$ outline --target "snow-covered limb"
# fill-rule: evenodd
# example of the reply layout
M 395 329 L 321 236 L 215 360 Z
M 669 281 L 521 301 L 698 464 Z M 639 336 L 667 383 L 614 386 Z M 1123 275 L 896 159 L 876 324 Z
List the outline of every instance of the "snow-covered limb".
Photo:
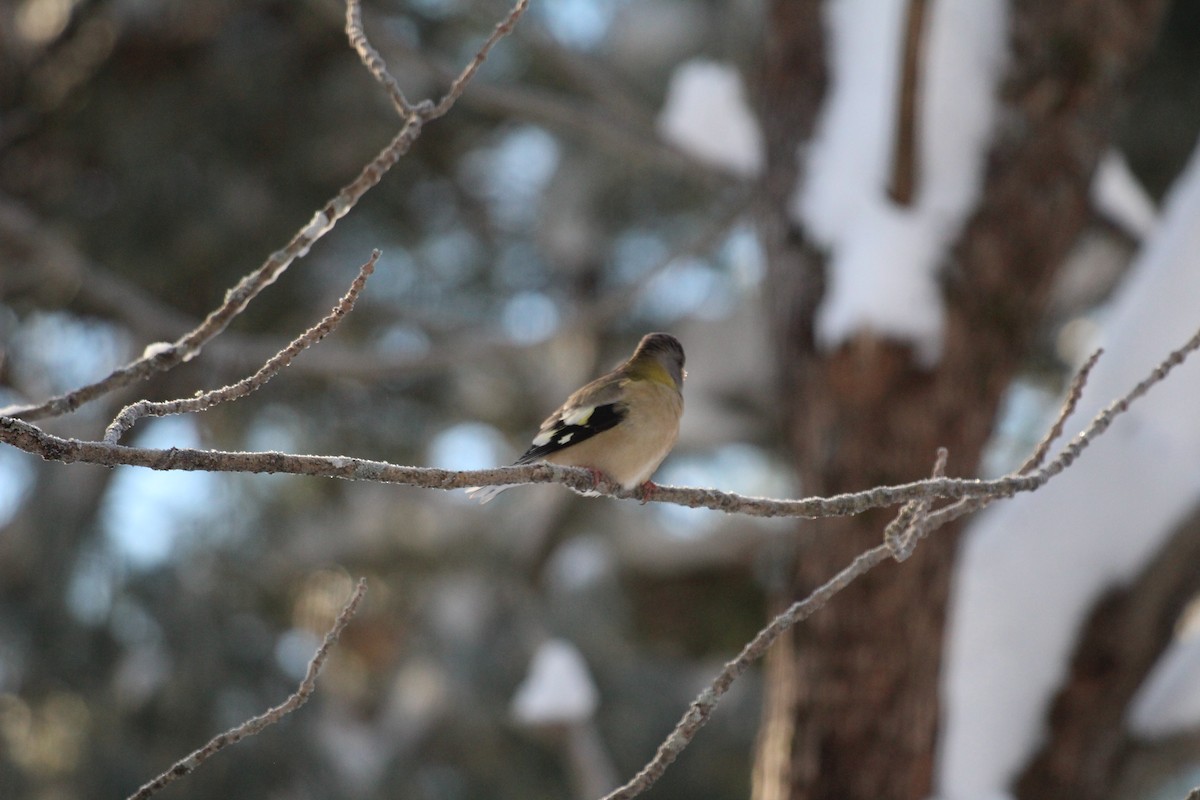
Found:
M 942 0 L 930 5 L 917 90 L 915 127 L 919 130 L 913 202 L 900 206 L 888 196 L 894 146 L 901 46 L 905 38 L 905 3 L 846 0 L 825 5 L 831 43 L 832 89 L 813 140 L 799 155 L 804 167 L 791 204 L 792 217 L 816 244 L 829 252 L 828 288 L 817 317 L 817 337 L 822 347 L 832 350 L 864 330 L 911 344 L 918 357 L 931 365 L 940 356 L 944 309 L 937 277 L 947 250 L 978 203 L 996 110 L 996 89 L 1006 58 L 1006 9 L 998 0 Z

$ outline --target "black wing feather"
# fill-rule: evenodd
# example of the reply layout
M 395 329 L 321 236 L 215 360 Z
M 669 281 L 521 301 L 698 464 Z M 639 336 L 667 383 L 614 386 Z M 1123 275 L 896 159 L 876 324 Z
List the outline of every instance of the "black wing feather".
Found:
M 523 464 L 532 462 L 568 447 L 573 446 L 615 426 L 627 416 L 627 407 L 622 402 L 597 406 L 583 425 L 568 425 L 559 420 L 555 426 L 549 440 L 543 445 L 532 446 L 514 463 Z

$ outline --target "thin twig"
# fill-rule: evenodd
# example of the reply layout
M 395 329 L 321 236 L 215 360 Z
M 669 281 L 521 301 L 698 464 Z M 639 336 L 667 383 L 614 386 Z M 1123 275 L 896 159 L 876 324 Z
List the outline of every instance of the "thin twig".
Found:
M 313 244 L 330 231 L 409 149 L 421 131 L 420 121 L 413 117 L 389 143 L 365 166 L 356 179 L 347 185 L 331 200 L 281 249 L 271 254 L 263 265 L 243 278 L 227 292 L 224 302 L 196 327 L 171 344 L 151 349 L 139 359 L 116 370 L 101 380 L 50 399 L 40 405 L 0 410 L 5 415 L 31 421 L 69 413 L 82 405 L 119 388 L 149 377 L 157 372 L 168 370 L 197 356 L 205 344 L 223 331 L 233 319 L 243 311 L 254 298 L 273 282 L 297 259 L 307 254 Z
M 226 295 L 224 302 L 196 327 L 172 343 L 147 349 L 140 358 L 115 370 L 101 380 L 54 397 L 38 405 L 8 407 L 0 410 L 1 415 L 32 421 L 70 413 L 82 405 L 117 389 L 148 378 L 158 372 L 168 370 L 199 355 L 203 347 L 229 325 L 257 295 L 276 280 L 296 259 L 301 258 L 349 212 L 369 189 L 373 188 L 410 148 L 421 133 L 425 122 L 445 115 L 462 94 L 494 45 L 515 26 L 528 4 L 528 0 L 519 0 L 506 17 L 499 23 L 441 100 L 435 105 L 428 101 L 409 107 L 418 113 L 407 113 L 400 131 L 361 171 L 358 177 L 344 187 L 301 228 L 283 248 L 272 253 L 260 267 L 242 278 Z M 380 59 L 363 34 L 358 12 L 347 8 L 347 29 L 351 42 L 372 74 L 383 83 L 395 103 L 404 98 Z M 358 0 L 347 0 L 348 4 L 357 6 Z
M 907 556 L 924 537 L 938 526 L 930 523 L 933 515 L 925 516 L 929 499 L 919 499 L 907 503 L 885 534 L 885 542 L 857 556 L 852 563 L 807 597 L 791 606 L 762 629 L 734 660 L 728 662 L 716 678 L 696 699 L 650 760 L 628 783 L 606 796 L 603 800 L 629 800 L 650 788 L 688 745 L 710 717 L 721 697 L 750 664 L 762 656 L 782 633 L 825 605 L 832 596 L 859 577 L 891 557 Z M 1199 330 L 1185 345 L 1173 352 L 1126 395 L 1110 404 L 1041 473 L 1051 476 L 1066 468 L 1094 438 L 1104 433 L 1114 419 L 1200 346 Z M 1098 353 L 1088 360 L 1076 376 L 1056 422 L 1021 469 L 1028 472 L 1043 459 L 1051 441 L 1057 438 L 1065 421 L 1077 404 L 1084 384 L 1098 357 Z M 945 471 L 946 451 L 940 448 L 934 470 L 935 479 Z M 1200 800 L 1200 788 L 1188 795 L 1187 800 Z M 906 530 L 897 532 L 892 527 L 904 519 Z M 957 504 L 941 511 L 955 510 L 967 513 Z M 1056 463 L 1063 465 L 1051 472 Z
M 128 800 L 145 800 L 176 780 L 189 774 L 219 751 L 247 737 L 258 733 L 304 704 L 315 690 L 316 680 L 333 646 L 357 610 L 366 592 L 366 581 L 363 577 L 358 582 L 353 592 L 309 663 L 306 673 L 297 690 L 282 703 L 213 738 L 204 746 L 178 761 L 165 771 L 129 796 Z
M 1061 436 L 1067 420 L 1074 412 L 1093 369 L 1104 352 L 1102 348 L 1096 350 L 1080 367 L 1072 380 L 1067 395 L 1062 404 L 1055 422 L 1036 447 L 1031 455 L 1018 470 L 1018 474 L 1026 474 L 1041 466 L 1052 444 Z
M 928 507 L 928 499 L 918 499 L 905 504 L 897 518 L 885 530 L 885 542 L 859 555 L 831 579 L 775 617 L 750 641 L 734 659 L 726 663 L 713 681 L 703 690 L 657 750 L 655 756 L 628 782 L 606 796 L 603 800 L 628 800 L 648 790 L 662 775 L 708 721 L 724 694 L 752 663 L 763 657 L 771 646 L 783 633 L 825 606 L 835 595 L 855 580 L 891 557 L 898 561 L 906 559 L 918 542 L 917 537 L 906 534 L 914 518 L 919 518 Z M 939 448 L 932 473 L 935 478 L 944 474 L 948 453 L 945 448 Z
M 433 120 L 446 114 L 461 95 L 470 81 L 486 59 L 492 48 L 500 39 L 509 34 L 527 9 L 529 0 L 518 0 L 505 19 L 498 23 L 489 37 L 454 81 L 445 96 L 432 108 L 425 113 L 426 120 Z
M 254 473 L 286 473 L 400 484 L 445 490 L 530 483 L 559 483 L 580 492 L 596 492 L 613 498 L 643 500 L 640 490 L 625 490 L 605 482 L 598 483 L 589 470 L 542 463 L 482 470 L 458 471 L 398 465 L 349 457 L 300 455 L 271 452 L 235 452 L 172 448 L 164 450 L 60 438 L 16 418 L 0 416 L 0 440 L 48 460 L 148 467 L 159 470 L 193 470 Z M 1186 344 L 1174 351 L 1128 393 L 1101 411 L 1057 456 L 1042 467 L 1027 474 L 1013 473 L 990 480 L 939 477 L 833 496 L 790 499 L 751 497 L 712 489 L 660 486 L 649 500 L 752 516 L 814 518 L 857 515 L 871 508 L 887 507 L 924 499 L 954 501 L 973 498 L 999 499 L 1038 489 L 1073 464 L 1096 437 L 1101 436 L 1118 416 L 1200 347 L 1200 330 Z M 950 507 L 930 513 L 924 527 L 931 530 L 953 518 Z
M 728 662 L 712 682 L 696 699 L 648 763 L 626 784 L 606 796 L 603 800 L 627 800 L 642 793 L 656 782 L 675 759 L 688 745 L 708 720 L 722 697 L 738 677 L 755 661 L 762 657 L 781 634 L 825 606 L 831 598 L 859 577 L 890 558 L 891 551 L 887 544 L 880 544 L 856 557 L 850 564 L 819 588 L 778 615 L 752 639 L 734 659 Z
M 928 516 L 932 498 L 923 498 L 905 503 L 897 516 L 884 530 L 884 542 L 889 546 L 896 561 L 902 562 L 910 556 L 920 536 L 917 532 L 923 525 Z M 934 466 L 931 473 L 933 478 L 944 477 L 949 451 L 944 447 L 937 450 Z
M 203 411 L 216 405 L 243 397 L 262 387 L 306 349 L 321 340 L 338 326 L 343 318 L 351 311 L 369 276 L 373 273 L 380 251 L 375 249 L 370 258 L 361 268 L 346 294 L 342 296 L 331 312 L 316 325 L 307 330 L 265 363 L 252 375 L 234 384 L 200 394 L 195 397 L 156 402 L 141 400 L 126 406 L 106 429 L 103 442 L 115 444 L 140 419 L 146 416 L 160 416 Z
M 738 183 L 738 178 L 705 162 L 658 138 L 651 129 L 631 124 L 627 118 L 596 109 L 562 93 L 548 89 L 514 84 L 487 83 L 475 86 L 462 100 L 475 108 L 508 119 L 519 118 L 579 137 L 591 146 L 602 148 L 627 161 L 632 160 L 655 169 L 717 188 Z M 419 61 L 441 78 L 450 81 L 458 72 L 413 45 L 397 39 L 392 46 Z
M 398 83 L 389 72 L 383 59 L 367 39 L 362 23 L 360 0 L 346 0 L 346 24 L 345 31 L 351 45 L 358 54 L 363 64 L 387 92 L 398 113 L 406 119 L 416 112 L 416 107 L 408 101 Z
M 1091 372 L 1103 353 L 1103 349 L 1097 349 L 1081 366 L 1074 377 L 1054 423 L 1037 445 L 1032 453 L 1016 471 L 1016 475 L 1029 475 L 1041 466 L 1054 442 L 1061 437 L 1066 422 L 1075 411 Z M 916 534 L 920 539 L 932 531 L 966 515 L 979 511 L 991 504 L 995 498 L 978 497 L 958 500 L 926 516 Z

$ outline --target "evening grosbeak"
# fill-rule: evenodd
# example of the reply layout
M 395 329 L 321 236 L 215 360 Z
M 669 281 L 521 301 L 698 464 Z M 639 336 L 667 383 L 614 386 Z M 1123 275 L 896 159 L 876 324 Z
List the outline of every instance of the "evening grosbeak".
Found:
M 606 475 L 626 490 L 641 486 L 646 494 L 655 487 L 648 481 L 677 440 L 683 407 L 682 388 L 686 376 L 684 351 L 678 339 L 664 332 L 644 335 L 630 359 L 573 393 L 564 404 L 544 421 L 526 452 L 514 464 L 519 465 L 542 461 L 560 465 L 583 467 Z M 467 493 L 485 503 L 510 486 L 471 487 Z

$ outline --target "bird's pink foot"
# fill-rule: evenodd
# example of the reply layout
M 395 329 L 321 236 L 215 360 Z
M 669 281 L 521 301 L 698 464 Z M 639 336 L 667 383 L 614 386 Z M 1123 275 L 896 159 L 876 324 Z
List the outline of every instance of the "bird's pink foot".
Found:
M 646 504 L 657 492 L 659 488 L 653 481 L 647 480 L 640 486 L 641 496 L 641 504 Z

